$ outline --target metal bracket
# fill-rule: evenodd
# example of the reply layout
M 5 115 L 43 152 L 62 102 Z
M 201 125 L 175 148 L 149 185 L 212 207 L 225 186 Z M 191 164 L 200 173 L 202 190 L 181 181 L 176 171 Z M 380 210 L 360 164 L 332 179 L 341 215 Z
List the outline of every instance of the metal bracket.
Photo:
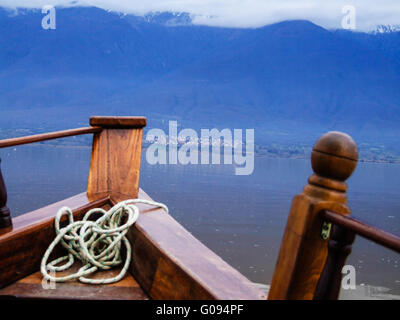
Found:
M 332 225 L 330 222 L 328 222 L 324 221 L 322 226 L 321 235 L 321 236 L 323 240 L 327 240 L 329 238 Z

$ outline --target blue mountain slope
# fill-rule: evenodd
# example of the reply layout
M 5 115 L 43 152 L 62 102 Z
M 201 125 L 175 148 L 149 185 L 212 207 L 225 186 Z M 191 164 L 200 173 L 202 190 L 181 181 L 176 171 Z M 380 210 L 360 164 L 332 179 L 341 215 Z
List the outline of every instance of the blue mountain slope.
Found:
M 41 28 L 41 11 L 24 11 L 14 16 L 0 8 L 0 125 L 10 127 L 35 126 L 35 122 L 48 123 L 56 120 L 60 128 L 86 121 L 87 116 L 93 114 L 143 114 L 149 117 L 151 126 L 163 126 L 167 120 L 178 119 L 180 124 L 195 127 L 215 127 L 256 128 L 258 141 L 288 141 L 309 142 L 325 130 L 344 130 L 355 136 L 358 141 L 373 141 L 398 146 L 400 111 L 400 33 L 370 34 L 326 30 L 307 21 L 288 21 L 256 29 L 240 29 L 218 28 L 191 25 L 188 17 L 165 14 L 143 18 L 112 13 L 95 8 L 57 9 L 57 30 L 45 30 Z

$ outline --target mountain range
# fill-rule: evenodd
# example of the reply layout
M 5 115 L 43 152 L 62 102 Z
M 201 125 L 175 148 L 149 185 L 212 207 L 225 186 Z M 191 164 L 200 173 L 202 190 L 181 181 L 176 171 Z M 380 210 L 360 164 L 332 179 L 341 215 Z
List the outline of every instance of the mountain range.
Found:
M 178 120 L 179 127 L 204 128 L 255 128 L 256 144 L 283 143 L 312 143 L 321 134 L 330 130 L 340 130 L 351 134 L 360 145 L 383 146 L 387 149 L 400 151 L 400 31 L 365 33 L 342 30 L 327 30 L 308 21 L 286 21 L 253 29 L 222 28 L 193 25 L 188 14 L 163 13 L 142 17 L 115 13 L 92 7 L 86 8 L 57 8 L 56 30 L 44 30 L 40 24 L 44 15 L 38 10 L 20 10 L 13 12 L 0 8 L 0 129 L 32 128 L 38 131 L 67 128 L 85 124 L 90 115 L 144 115 L 148 117 L 149 128 L 167 128 L 169 120 Z

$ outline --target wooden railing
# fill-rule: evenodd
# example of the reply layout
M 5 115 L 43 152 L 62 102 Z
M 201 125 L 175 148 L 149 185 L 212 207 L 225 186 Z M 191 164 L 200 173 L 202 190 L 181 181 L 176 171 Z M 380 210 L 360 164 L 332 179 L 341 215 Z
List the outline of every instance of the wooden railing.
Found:
M 61 138 L 86 134 L 98 133 L 102 131 L 102 127 L 87 127 L 74 129 L 41 134 L 34 135 L 10 139 L 0 140 L 0 148 L 10 147 L 44 141 Z M 6 228 L 12 226 L 12 221 L 9 208 L 7 206 L 7 192 L 5 184 L 0 167 L 0 228 Z
M 48 133 L 34 135 L 10 139 L 0 140 L 0 148 L 10 147 L 44 141 L 61 138 L 80 135 L 87 134 L 97 133 L 102 131 L 102 127 L 83 127 L 85 128 L 80 128 L 60 131 Z
M 350 177 L 356 166 L 358 158 L 358 151 L 355 143 L 350 136 L 339 132 L 329 132 L 321 137 L 314 146 L 311 158 L 311 162 L 314 173 L 310 178 L 302 193 L 296 196 L 293 200 L 271 286 L 268 299 L 337 299 L 339 295 L 342 277 L 342 269 L 348 256 L 351 252 L 351 247 L 357 234 L 400 253 L 400 237 L 375 228 L 350 217 L 350 210 L 347 205 L 347 187 L 345 180 Z
M 400 237 L 384 231 L 352 218 L 336 214 L 336 213 L 328 211 L 322 211 L 321 214 L 323 219 L 336 225 L 349 230 L 355 233 L 380 245 L 390 249 L 400 254 Z
M 314 297 L 315 300 L 335 300 L 339 297 L 342 275 L 342 269 L 348 256 L 351 252 L 351 246 L 357 234 L 382 246 L 393 250 L 400 254 L 400 237 L 381 230 L 350 217 L 341 215 L 324 209 L 320 214 L 326 225 L 333 224 L 328 246 L 328 255 L 325 266 L 320 278 Z
M 310 162 L 315 173 L 309 177 L 308 183 L 300 194 L 294 197 L 280 249 L 268 298 L 273 299 L 337 299 L 339 294 L 343 267 L 346 260 L 351 251 L 351 246 L 357 234 L 400 253 L 400 238 L 349 217 L 350 211 L 347 205 L 347 187 L 345 180 L 351 176 L 357 164 L 358 152 L 356 145 L 350 136 L 339 132 L 329 132 L 321 137 L 314 146 Z M 135 152 L 141 148 L 142 129 L 146 124 L 146 119 L 142 117 L 92 117 L 90 121 L 91 127 L 68 130 L 0 141 L 0 148 L 8 147 L 77 135 L 94 133 L 91 164 L 87 192 L 88 200 L 93 201 L 107 197 L 119 200 L 137 196 L 140 162 L 140 152 Z M 0 228 L 11 227 L 10 211 L 7 207 L 7 193 L 0 167 Z M 121 178 L 129 174 L 130 185 L 126 185 Z
M 60 131 L 15 138 L 10 139 L 0 140 L 0 148 L 10 147 L 62 138 L 87 134 L 95 134 L 96 141 L 100 140 L 102 141 L 105 139 L 100 139 L 100 134 L 104 131 L 116 129 L 123 130 L 129 128 L 143 128 L 146 124 L 146 118 L 142 117 L 106 117 L 96 116 L 90 118 L 90 127 L 86 127 Z M 0 166 L 0 229 L 12 227 L 12 221 L 9 208 L 7 206 L 7 192 Z M 87 191 L 91 197 L 95 200 L 93 194 L 98 193 L 97 191 L 92 191 L 94 185 L 89 183 L 91 189 Z M 92 158 L 92 164 L 97 162 Z M 107 132 L 107 136 L 111 136 L 111 134 Z M 95 147 L 94 151 L 98 151 Z M 94 177 L 93 173 L 90 177 Z

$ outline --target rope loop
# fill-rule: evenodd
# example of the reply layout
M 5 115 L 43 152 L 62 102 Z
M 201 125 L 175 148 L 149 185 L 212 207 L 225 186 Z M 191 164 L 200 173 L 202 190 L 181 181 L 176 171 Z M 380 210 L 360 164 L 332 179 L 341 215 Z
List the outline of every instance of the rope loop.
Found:
M 131 246 L 126 236 L 129 229 L 136 221 L 139 215 L 139 210 L 136 204 L 141 203 L 159 207 L 168 212 L 168 208 L 164 204 L 142 199 L 132 199 L 120 202 L 107 211 L 101 208 L 95 208 L 90 210 L 86 213 L 81 221 L 74 221 L 72 210 L 67 207 L 62 207 L 57 213 L 55 220 L 55 229 L 57 236 L 49 246 L 44 255 L 41 262 L 41 273 L 46 280 L 57 282 L 64 282 L 77 279 L 81 282 L 91 284 L 105 284 L 117 282 L 125 276 L 131 261 Z M 126 255 L 123 267 L 118 275 L 114 277 L 105 279 L 95 279 L 87 278 L 87 276 L 94 273 L 99 270 L 108 270 L 123 263 L 121 251 L 123 244 L 126 250 Z M 75 263 L 75 259 L 81 261 L 83 265 L 77 272 L 63 277 L 57 277 L 49 274 L 49 271 L 54 273 L 67 270 Z M 54 249 L 59 243 L 68 251 L 67 255 L 56 259 L 49 263 L 48 262 L 49 257 Z M 62 228 L 60 226 L 61 217 L 67 215 L 68 224 Z M 93 215 L 101 216 L 95 220 L 90 219 Z M 62 262 L 66 263 L 59 265 Z

